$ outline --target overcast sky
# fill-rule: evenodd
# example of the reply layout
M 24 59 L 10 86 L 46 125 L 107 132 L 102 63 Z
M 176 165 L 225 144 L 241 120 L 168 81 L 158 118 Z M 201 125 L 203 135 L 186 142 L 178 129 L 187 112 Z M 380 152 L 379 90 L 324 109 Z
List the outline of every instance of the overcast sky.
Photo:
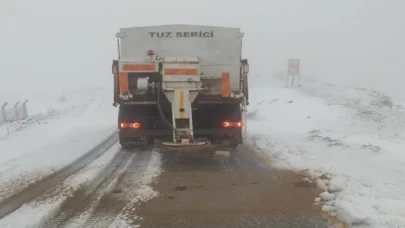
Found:
M 289 57 L 301 58 L 303 77 L 313 77 L 326 82 L 361 86 L 377 89 L 390 95 L 405 99 L 405 92 L 403 85 L 405 74 L 405 1 L 397 0 L 261 0 L 240 1 L 236 0 L 208 0 L 200 1 L 178 0 L 150 0 L 146 1 L 128 0 L 73 0 L 65 1 L 43 0 L 2 0 L 0 10 L 0 89 L 7 88 L 22 92 L 27 91 L 32 92 L 36 88 L 45 88 L 50 90 L 67 89 L 86 86 L 92 83 L 99 85 L 110 83 L 111 77 L 111 60 L 117 57 L 115 34 L 121 27 L 166 24 L 195 24 L 240 27 L 245 33 L 243 55 L 250 60 L 252 78 L 263 80 L 279 70 L 286 70 L 286 62 Z

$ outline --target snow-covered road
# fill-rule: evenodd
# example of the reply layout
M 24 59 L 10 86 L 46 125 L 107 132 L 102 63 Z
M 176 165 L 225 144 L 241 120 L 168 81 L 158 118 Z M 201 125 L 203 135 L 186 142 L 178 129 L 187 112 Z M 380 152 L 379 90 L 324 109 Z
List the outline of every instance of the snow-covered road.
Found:
M 148 185 L 160 172 L 160 155 L 152 151 L 138 152 L 122 150 L 117 142 L 117 109 L 112 106 L 109 89 L 96 88 L 87 90 L 77 90 L 56 95 L 50 98 L 39 100 L 32 99 L 28 107 L 29 119 L 0 125 L 0 227 L 57 227 L 63 224 L 68 227 L 97 226 L 98 223 L 116 225 L 120 227 L 133 227 L 133 221 L 126 218 L 126 213 L 134 208 L 135 204 L 152 197 L 156 194 Z M 110 215 L 108 219 L 100 217 L 100 213 Z M 117 191 L 123 192 L 118 198 Z
M 403 152 L 405 148 L 405 101 L 395 101 L 380 93 L 365 89 L 334 86 L 307 82 L 303 87 L 286 88 L 283 81 L 273 80 L 270 84 L 251 87 L 250 102 L 247 125 L 249 140 L 256 146 L 267 153 L 273 164 L 281 168 L 292 169 L 307 177 L 306 181 L 324 191 L 313 203 L 322 205 L 323 211 L 354 227 L 389 228 L 405 227 L 405 156 Z M 32 192 L 26 200 L 17 201 L 4 218 L 0 220 L 0 227 L 37 226 L 53 227 L 63 224 L 71 227 L 90 226 L 102 222 L 123 227 L 134 225 L 132 221 L 127 221 L 125 216 L 139 200 L 149 199 L 157 194 L 148 186 L 160 172 L 160 154 L 153 152 L 130 154 L 120 150 L 119 144 L 104 145 L 105 149 L 94 148 L 115 132 L 117 111 L 111 104 L 109 94 L 103 88 L 83 91 L 73 91 L 49 100 L 46 105 L 36 107 L 28 120 L 0 125 L 0 204 L 12 196 L 29 186 L 73 163 L 93 149 L 93 157 L 65 174 L 49 182 L 54 184 L 43 192 Z M 112 214 L 107 218 L 100 218 L 98 214 Z M 116 202 L 118 207 L 110 206 L 111 202 Z M 25 219 L 22 225 L 22 215 Z M 124 192 L 129 194 L 115 194 Z
M 160 158 L 160 154 L 154 151 L 131 151 L 122 150 L 114 137 L 110 137 L 116 129 L 116 110 L 110 104 L 108 94 L 105 90 L 70 92 L 63 95 L 64 99 L 57 99 L 49 102 L 52 111 L 39 110 L 29 120 L 3 125 L 3 129 L 8 128 L 0 142 L 1 153 L 0 168 L 0 189 L 2 193 L 0 203 L 0 227 L 136 227 L 142 220 L 138 219 L 138 203 L 155 197 L 159 194 L 151 187 L 152 182 L 161 172 L 161 162 L 166 161 L 165 167 L 176 171 L 166 173 L 167 181 L 178 181 L 178 171 L 188 166 L 192 168 L 192 173 L 207 172 L 219 177 L 234 176 L 235 169 L 243 175 L 236 179 L 231 178 L 239 187 L 227 182 L 208 179 L 200 183 L 207 186 L 218 185 L 226 191 L 235 191 L 235 189 L 246 189 L 245 195 L 255 194 L 264 195 L 269 198 L 278 197 L 270 192 L 273 188 L 284 189 L 291 185 L 282 182 L 272 183 L 277 177 L 290 178 L 292 182 L 297 180 L 295 174 L 284 174 L 276 172 L 268 175 L 254 175 L 256 188 L 249 190 L 252 185 L 252 171 L 267 174 L 268 166 L 262 161 L 260 168 L 256 168 L 259 159 L 254 153 L 242 150 L 237 158 L 230 160 L 223 158 L 200 164 L 171 164 L 176 157 L 166 160 Z M 315 191 L 308 189 L 303 191 L 299 187 L 289 190 L 290 195 L 310 196 L 294 202 L 286 201 L 292 205 L 265 206 L 271 201 L 264 201 L 259 205 L 260 198 L 251 203 L 252 210 L 268 211 L 281 209 L 288 211 L 290 207 L 301 208 L 297 213 L 311 214 L 310 217 L 303 218 L 306 227 L 316 224 L 324 224 L 321 218 L 311 210 L 310 203 Z M 245 206 L 246 202 L 243 198 L 236 205 L 232 197 L 227 197 L 226 204 L 228 216 L 234 216 L 233 212 Z M 290 219 L 281 219 L 266 213 L 261 222 L 270 221 L 286 225 L 290 223 Z M 198 198 L 180 194 L 176 200 L 184 201 L 193 206 Z M 214 200 L 217 194 L 214 188 L 204 195 L 209 199 Z M 197 196 L 201 193 L 199 187 L 188 193 Z M 160 199 L 167 200 L 165 195 L 160 195 Z M 173 190 L 169 185 L 167 191 Z M 7 154 L 6 151 L 15 151 Z M 244 156 L 245 152 L 251 155 Z M 198 211 L 200 207 L 194 207 Z M 153 219 L 147 221 L 153 223 Z
M 260 148 L 267 152 L 274 164 L 282 168 L 293 169 L 308 176 L 309 181 L 325 191 L 315 202 L 323 204 L 323 211 L 327 212 L 354 227 L 391 228 L 405 227 L 405 134 L 403 130 L 405 126 L 405 108 L 400 101 L 393 101 L 388 97 L 378 92 L 360 88 L 343 87 L 313 83 L 304 83 L 303 87 L 286 88 L 283 81 L 274 80 L 268 85 L 258 86 L 250 89 L 252 102 L 249 111 L 248 130 L 250 139 Z
M 152 151 L 127 151 L 120 148 L 119 144 L 115 144 L 99 158 L 78 172 L 74 174 L 65 180 L 49 187 L 49 189 L 39 196 L 27 202 L 17 210 L 1 219 L 0 222 L 0 227 L 107 227 L 109 226 L 114 227 L 118 225 L 120 228 L 131 227 L 136 227 L 133 223 L 134 221 L 125 215 L 134 210 L 137 203 L 154 197 L 157 193 L 148 186 L 160 173 L 160 155 Z

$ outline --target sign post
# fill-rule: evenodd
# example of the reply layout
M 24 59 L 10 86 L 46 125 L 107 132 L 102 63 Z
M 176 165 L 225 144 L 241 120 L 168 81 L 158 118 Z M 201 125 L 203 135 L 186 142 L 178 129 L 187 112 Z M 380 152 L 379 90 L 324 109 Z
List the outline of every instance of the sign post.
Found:
M 299 77 L 298 78 L 298 86 L 300 86 L 300 59 L 289 59 L 288 62 L 287 79 L 287 87 L 288 85 L 288 80 L 290 75 L 292 75 L 292 82 L 291 86 L 293 87 L 294 86 L 295 76 Z

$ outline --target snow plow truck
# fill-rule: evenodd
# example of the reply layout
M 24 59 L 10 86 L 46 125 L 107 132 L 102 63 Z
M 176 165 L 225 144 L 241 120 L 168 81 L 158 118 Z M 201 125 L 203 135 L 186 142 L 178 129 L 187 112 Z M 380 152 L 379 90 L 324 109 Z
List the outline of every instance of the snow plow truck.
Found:
M 242 59 L 242 39 L 244 34 L 237 28 L 213 26 L 187 25 L 161 25 L 123 28 L 117 33 L 118 59 L 112 61 L 112 73 L 114 77 L 114 101 L 113 105 L 119 109 L 118 116 L 119 141 L 122 147 L 138 147 L 148 145 L 159 145 L 164 148 L 178 150 L 186 150 L 204 147 L 214 148 L 229 149 L 235 148 L 243 142 L 243 137 L 246 121 L 246 107 L 248 103 L 248 77 L 249 67 L 247 59 Z

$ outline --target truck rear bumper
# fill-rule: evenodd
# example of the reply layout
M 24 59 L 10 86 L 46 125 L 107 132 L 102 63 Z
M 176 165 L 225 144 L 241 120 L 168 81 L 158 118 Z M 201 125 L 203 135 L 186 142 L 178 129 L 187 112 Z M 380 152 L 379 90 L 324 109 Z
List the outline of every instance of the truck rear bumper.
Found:
M 119 135 L 120 141 L 126 143 L 131 143 L 135 141 L 149 141 L 155 138 L 166 141 L 172 141 L 173 135 L 173 131 L 170 129 L 149 129 L 141 130 L 123 129 L 119 129 Z M 196 138 L 203 137 L 208 139 L 214 144 L 230 144 L 234 145 L 242 143 L 241 128 L 230 128 L 228 129 L 195 129 L 194 134 Z

